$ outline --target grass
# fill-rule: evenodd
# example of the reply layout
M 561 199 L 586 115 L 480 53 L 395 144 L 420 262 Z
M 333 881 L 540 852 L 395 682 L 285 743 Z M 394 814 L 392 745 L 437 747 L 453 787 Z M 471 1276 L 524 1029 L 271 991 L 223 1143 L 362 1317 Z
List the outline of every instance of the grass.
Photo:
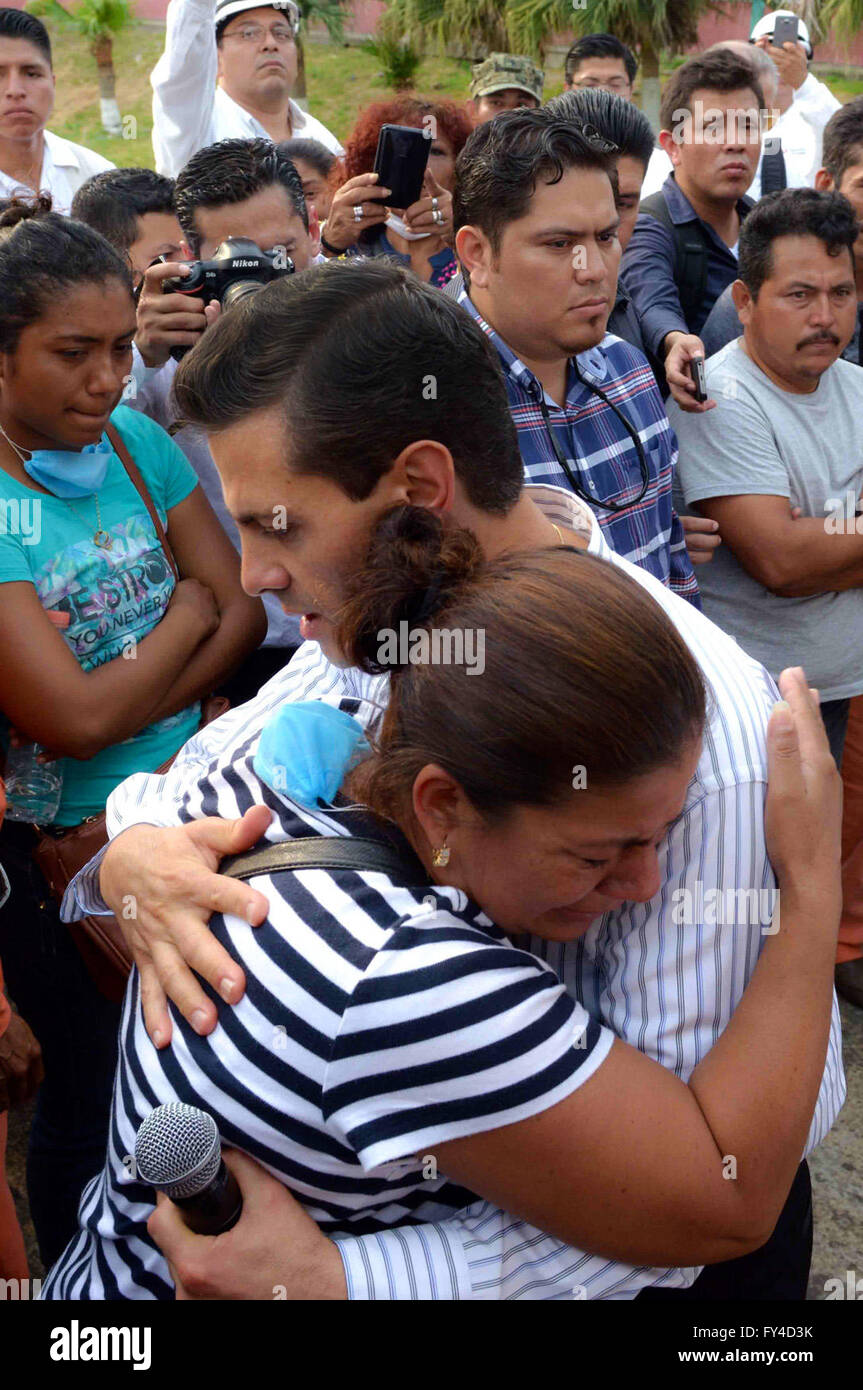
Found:
M 58 97 L 50 128 L 58 134 L 96 150 L 118 165 L 153 167 L 151 136 L 151 89 L 148 77 L 164 47 L 163 27 L 137 22 L 115 40 L 115 67 L 117 75 L 117 95 L 126 135 L 109 137 L 100 126 L 96 65 L 86 41 L 65 28 L 49 23 L 55 56 Z M 392 97 L 392 91 L 383 84 L 379 61 L 362 47 L 309 42 L 306 46 L 308 99 L 311 112 L 344 141 L 361 109 L 371 102 Z M 424 95 L 463 100 L 468 94 L 470 63 L 430 54 L 424 58 L 417 74 L 416 90 Z M 822 76 L 841 101 L 863 94 L 863 81 L 829 73 Z M 556 56 L 546 67 L 546 98 L 563 90 L 561 58 Z M 663 78 L 669 75 L 676 63 L 670 62 L 661 69 Z

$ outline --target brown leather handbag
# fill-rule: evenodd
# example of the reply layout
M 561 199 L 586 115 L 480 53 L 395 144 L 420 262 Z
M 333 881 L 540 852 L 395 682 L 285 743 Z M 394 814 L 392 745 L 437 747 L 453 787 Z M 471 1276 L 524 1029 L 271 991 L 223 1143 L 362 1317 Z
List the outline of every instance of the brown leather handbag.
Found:
M 88 818 L 78 826 L 55 832 L 34 828 L 37 840 L 32 856 L 57 900 L 61 902 L 70 881 L 108 842 L 106 818 L 103 813 Z M 115 1002 L 121 1001 L 133 962 L 120 925 L 114 916 L 89 916 L 69 924 L 70 932 L 94 982 L 103 995 Z M 146 507 L 169 565 L 178 581 L 179 572 L 166 532 L 141 474 L 115 427 L 109 424 L 106 431 L 115 450 Z M 202 702 L 201 728 L 227 711 L 230 702 L 223 696 L 211 696 Z M 158 773 L 166 773 L 173 761 L 173 757 L 157 769 Z

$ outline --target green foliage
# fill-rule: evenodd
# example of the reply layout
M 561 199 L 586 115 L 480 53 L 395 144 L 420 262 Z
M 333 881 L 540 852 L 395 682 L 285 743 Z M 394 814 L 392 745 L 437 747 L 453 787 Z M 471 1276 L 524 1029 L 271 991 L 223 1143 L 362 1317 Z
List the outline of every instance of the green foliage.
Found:
M 818 11 L 818 21 L 820 29 L 825 31 L 832 28 L 843 39 L 850 40 L 856 37 L 863 25 L 863 0 L 824 0 Z
M 398 40 L 386 33 L 381 33 L 375 38 L 362 46 L 380 62 L 383 80 L 386 85 L 397 90 L 405 90 L 414 86 L 417 71 L 422 60 L 420 54 L 410 41 L 405 39 Z
M 492 51 L 506 51 L 508 43 L 504 0 L 390 0 L 385 19 L 389 32 L 403 35 L 423 49 L 430 40 L 442 50 L 446 47 L 470 58 L 482 56 Z
M 322 22 L 325 26 L 330 39 L 335 43 L 344 43 L 345 12 L 343 6 L 344 0 L 297 0 L 305 28 L 312 22 Z
M 128 0 L 81 0 L 74 10 L 69 10 L 57 0 L 29 0 L 24 9 L 37 17 L 55 20 L 65 27 L 70 26 L 87 39 L 93 40 L 107 37 L 120 32 L 129 25 L 134 16 Z
M 386 19 L 393 28 L 420 43 L 432 38 L 442 45 L 451 45 L 472 56 L 494 50 L 541 54 L 552 33 L 572 30 L 576 33 L 610 32 L 635 48 L 647 43 L 656 51 L 682 49 L 696 40 L 698 20 L 707 10 L 721 8 L 717 0 L 590 0 L 577 7 L 573 0 L 391 0 Z M 841 0 L 842 3 L 863 5 L 863 0 Z
M 571 29 L 576 33 L 609 32 L 635 49 L 646 43 L 656 51 L 682 49 L 696 41 L 699 18 L 708 10 L 720 8 L 713 0 L 654 0 L 648 5 L 642 0 L 591 0 L 582 8 L 574 8 L 570 0 L 507 0 L 506 11 L 511 40 L 519 46 L 519 50 L 540 51 L 550 34 Z

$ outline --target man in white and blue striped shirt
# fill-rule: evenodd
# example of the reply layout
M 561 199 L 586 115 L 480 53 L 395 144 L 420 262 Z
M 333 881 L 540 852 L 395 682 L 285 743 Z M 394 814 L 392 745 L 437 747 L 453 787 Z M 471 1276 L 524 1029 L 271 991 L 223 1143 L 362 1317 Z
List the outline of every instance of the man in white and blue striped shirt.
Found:
M 582 533 L 590 551 L 625 569 L 666 611 L 698 661 L 712 694 L 704 747 L 682 814 L 659 849 L 664 883 L 654 899 L 608 913 L 573 943 L 528 942 L 585 1009 L 606 1027 L 686 1080 L 726 1027 L 754 969 L 769 921 L 752 905 L 776 887 L 764 844 L 763 810 L 767 771 L 764 730 L 777 693 L 770 676 L 707 619 L 648 573 L 611 554 L 589 509 L 563 490 L 538 486 L 521 495 L 539 506 L 548 523 Z M 453 1214 L 427 1211 L 424 1225 L 397 1226 L 353 1235 L 343 1209 L 330 1212 L 351 1298 L 566 1298 L 578 1287 L 587 1298 L 630 1299 L 647 1287 L 687 1288 L 698 1270 L 637 1269 L 572 1249 L 483 1202 Z M 142 1106 L 178 1096 L 213 1109 L 214 1084 L 222 1131 L 247 1148 L 248 1118 L 237 1111 L 226 1078 L 202 1077 L 198 1045 L 190 1029 L 164 1055 L 148 1044 L 135 998 L 127 1002 L 109 1170 L 86 1194 L 81 1211 L 85 1229 L 51 1276 L 46 1296 L 160 1296 L 136 1276 L 148 1259 L 131 1227 L 141 1222 L 140 1188 L 124 1196 L 120 1166 Z M 108 803 L 111 836 L 133 825 L 179 826 L 208 815 L 237 816 L 261 796 L 244 772 L 268 717 L 287 700 L 357 701 L 350 708 L 367 721 L 386 700 L 386 683 L 332 665 L 312 642 L 251 701 L 191 739 L 166 777 L 142 774 L 123 783 Z M 827 1134 L 844 1099 L 839 1020 L 835 1000 L 828 1056 L 806 1152 Z M 252 1091 L 256 1052 L 234 1010 L 222 1008 L 219 1017 L 233 1079 Z M 251 1004 L 283 987 L 277 967 L 246 933 L 242 946 Z M 78 911 L 101 910 L 97 866 L 76 882 Z M 448 513 L 456 523 L 481 529 L 488 518 L 460 492 Z M 256 561 L 274 542 L 249 538 L 247 583 L 255 584 Z M 732 892 L 746 908 L 731 921 L 720 908 Z M 104 1251 L 129 1233 L 118 1264 Z M 500 549 L 507 549 L 506 526 L 497 518 Z M 269 290 L 249 302 L 248 317 L 262 305 Z M 254 1111 L 259 1102 L 246 1095 L 242 1107 Z

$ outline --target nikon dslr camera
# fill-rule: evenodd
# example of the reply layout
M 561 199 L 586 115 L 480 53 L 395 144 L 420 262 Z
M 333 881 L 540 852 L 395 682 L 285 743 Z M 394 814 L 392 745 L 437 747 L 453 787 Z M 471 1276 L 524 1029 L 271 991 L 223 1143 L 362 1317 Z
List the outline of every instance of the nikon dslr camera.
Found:
M 279 251 L 263 252 L 253 240 L 243 237 L 229 237 L 219 245 L 211 260 L 190 262 L 190 273 L 184 277 L 171 277 L 162 282 L 162 293 L 179 293 L 191 298 L 201 298 L 205 305 L 217 300 L 223 309 L 227 309 L 271 281 L 295 273 L 294 262 Z M 190 349 L 183 346 L 172 349 L 172 355 L 178 360 Z M 160 260 L 167 261 L 169 257 L 164 255 Z

